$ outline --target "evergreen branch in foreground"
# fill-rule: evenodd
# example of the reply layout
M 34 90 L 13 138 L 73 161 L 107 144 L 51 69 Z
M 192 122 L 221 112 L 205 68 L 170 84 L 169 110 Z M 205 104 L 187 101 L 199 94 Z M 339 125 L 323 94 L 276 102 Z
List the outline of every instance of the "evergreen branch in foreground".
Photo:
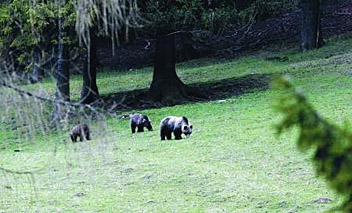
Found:
M 343 212 L 352 212 L 352 136 L 351 132 L 330 123 L 320 116 L 317 111 L 313 108 L 302 93 L 294 87 L 286 77 L 280 77 L 273 82 L 274 88 L 279 89 L 280 94 L 275 103 L 275 108 L 284 115 L 284 119 L 276 126 L 279 134 L 294 126 L 298 127 L 299 133 L 299 137 L 297 141 L 298 147 L 301 151 L 312 149 L 314 150 L 313 160 L 317 174 L 324 177 L 330 186 L 340 194 L 346 197 L 344 202 L 340 208 Z

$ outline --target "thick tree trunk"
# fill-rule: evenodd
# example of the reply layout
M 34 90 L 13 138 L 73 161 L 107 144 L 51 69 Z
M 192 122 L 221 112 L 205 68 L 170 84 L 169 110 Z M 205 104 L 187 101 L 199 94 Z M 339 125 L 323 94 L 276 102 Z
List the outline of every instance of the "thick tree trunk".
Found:
M 187 96 L 186 91 L 186 87 L 176 74 L 175 65 L 175 42 L 174 35 L 159 34 L 156 39 L 156 47 L 154 67 L 153 78 L 150 88 L 150 92 L 149 95 L 152 100 L 158 102 L 162 102 L 175 103 L 183 99 Z
M 81 94 L 81 103 L 89 104 L 95 101 L 99 98 L 99 93 L 96 81 L 97 79 L 97 66 L 98 62 L 97 57 L 97 45 L 96 40 L 97 38 L 95 34 L 94 35 L 94 30 L 91 30 L 90 41 L 89 47 L 87 49 L 87 53 L 85 65 L 83 71 L 83 84 Z
M 321 0 L 301 0 L 300 5 L 303 14 L 301 30 L 301 49 L 303 52 L 317 48 L 319 48 L 323 43 L 322 35 L 321 34 L 320 7 Z

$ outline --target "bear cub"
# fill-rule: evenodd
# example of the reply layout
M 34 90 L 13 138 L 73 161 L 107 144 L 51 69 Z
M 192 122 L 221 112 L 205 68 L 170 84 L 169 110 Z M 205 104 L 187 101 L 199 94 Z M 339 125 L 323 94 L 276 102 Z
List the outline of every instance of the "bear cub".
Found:
M 132 134 L 135 133 L 136 128 L 137 128 L 137 132 L 144 132 L 144 127 L 151 131 L 153 130 L 150 119 L 145 115 L 137 113 L 136 113 L 129 115 L 130 119 L 130 123 Z
M 70 132 L 70 135 L 72 142 L 77 142 L 77 138 L 79 137 L 81 142 L 82 141 L 84 140 L 82 139 L 91 140 L 90 135 L 90 129 L 88 125 L 86 124 L 79 124 L 75 126 L 74 126 Z
M 172 131 L 175 137 L 175 140 L 179 140 L 182 139 L 181 135 L 183 134 L 187 137 L 189 137 L 192 133 L 193 127 L 192 125 L 185 116 L 178 117 L 174 116 L 168 116 L 161 120 L 160 125 L 160 136 L 161 140 L 165 140 L 165 138 L 169 140 L 171 140 L 172 135 Z

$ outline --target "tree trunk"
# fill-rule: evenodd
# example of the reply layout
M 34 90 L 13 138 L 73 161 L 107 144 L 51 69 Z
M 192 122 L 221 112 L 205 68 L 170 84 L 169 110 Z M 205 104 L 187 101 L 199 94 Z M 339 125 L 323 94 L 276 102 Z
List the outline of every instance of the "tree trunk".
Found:
M 57 72 L 57 85 L 56 83 L 57 88 L 56 99 L 62 100 L 65 101 L 70 101 L 70 96 L 69 77 L 69 48 L 67 44 L 62 44 L 61 52 L 59 49 L 59 58 Z
M 323 45 L 323 40 L 321 35 L 320 6 L 320 0 L 301 0 L 300 5 L 303 15 L 301 30 L 301 49 L 303 52 L 317 48 L 318 48 Z
M 58 32 L 58 60 L 56 78 L 56 92 L 55 99 L 59 101 L 70 101 L 69 77 L 69 47 L 68 45 L 63 43 L 63 32 L 61 20 L 59 17 Z M 52 117 L 54 121 L 58 121 L 62 119 L 66 116 L 66 111 L 61 104 L 55 104 L 54 107 L 54 112 L 52 113 Z
M 44 75 L 44 70 L 39 66 L 40 60 L 40 52 L 39 48 L 35 48 L 33 55 L 33 69 L 31 78 L 31 82 L 34 83 L 40 82 L 43 79 Z
M 183 99 L 187 96 L 186 91 L 186 87 L 184 83 L 180 80 L 176 73 L 175 66 L 175 39 L 173 35 L 158 34 L 156 40 L 156 47 L 154 67 L 153 75 L 153 79 L 150 87 L 150 91 L 149 95 L 152 100 L 158 102 L 168 102 L 175 103 Z
M 81 103 L 88 104 L 89 104 L 95 101 L 99 98 L 99 93 L 98 88 L 96 83 L 97 75 L 97 62 L 98 64 L 97 56 L 97 38 L 95 34 L 93 29 L 91 29 L 90 38 L 90 43 L 88 47 L 87 48 L 87 53 L 85 65 L 83 71 L 83 84 L 81 94 Z

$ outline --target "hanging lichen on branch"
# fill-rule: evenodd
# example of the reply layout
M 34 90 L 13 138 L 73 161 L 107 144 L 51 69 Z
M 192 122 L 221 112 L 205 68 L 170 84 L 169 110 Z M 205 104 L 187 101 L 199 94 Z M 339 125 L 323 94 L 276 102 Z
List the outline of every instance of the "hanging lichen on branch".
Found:
M 74 2 L 76 14 L 76 22 L 75 26 L 78 36 L 80 43 L 87 45 L 90 41 L 90 30 L 92 27 L 96 27 L 100 33 L 105 35 L 109 35 L 112 40 L 112 44 L 119 44 L 119 35 L 122 29 L 124 30 L 127 40 L 128 38 L 129 30 L 132 26 L 132 28 L 140 27 L 143 22 L 139 14 L 138 8 L 136 0 L 103 0 L 99 1 L 87 0 L 75 0 Z

